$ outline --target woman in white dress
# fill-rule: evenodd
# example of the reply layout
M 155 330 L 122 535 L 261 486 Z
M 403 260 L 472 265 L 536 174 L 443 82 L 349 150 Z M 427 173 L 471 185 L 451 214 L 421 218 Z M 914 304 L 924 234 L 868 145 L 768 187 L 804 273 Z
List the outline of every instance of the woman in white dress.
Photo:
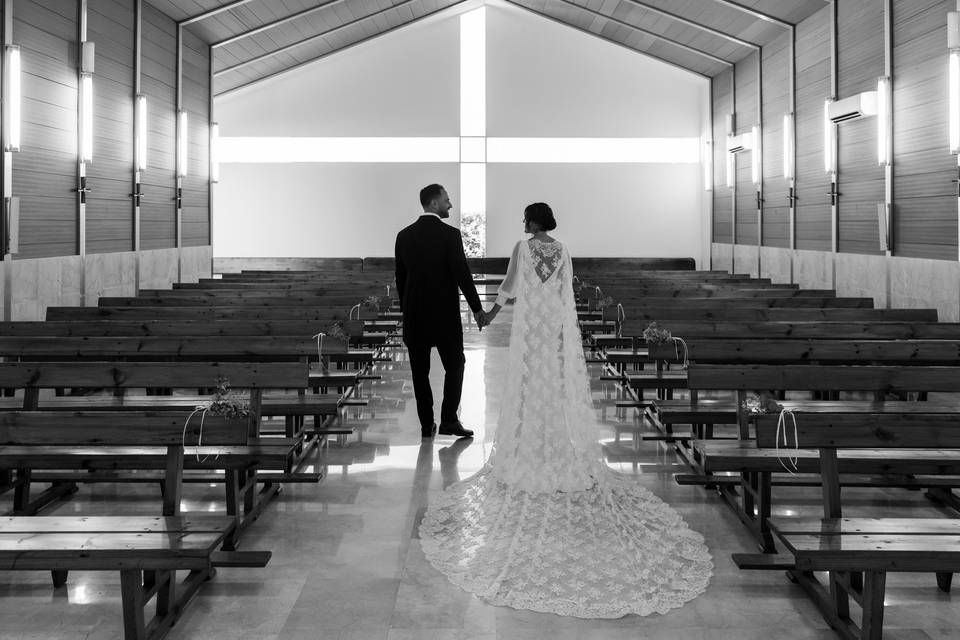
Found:
M 691 530 L 680 515 L 632 478 L 615 473 L 603 461 L 574 301 L 571 257 L 563 244 L 546 234 L 556 226 L 550 206 L 535 202 L 524 211 L 525 231 L 533 237 L 516 245 L 495 305 L 486 316 L 491 321 L 508 299 L 515 299 L 506 381 L 492 452 L 484 467 L 471 477 L 450 486 L 428 507 L 419 530 L 426 558 L 455 584 L 493 604 L 586 618 L 614 618 L 629 614 L 665 613 L 704 592 L 713 570 L 712 558 L 700 534 Z

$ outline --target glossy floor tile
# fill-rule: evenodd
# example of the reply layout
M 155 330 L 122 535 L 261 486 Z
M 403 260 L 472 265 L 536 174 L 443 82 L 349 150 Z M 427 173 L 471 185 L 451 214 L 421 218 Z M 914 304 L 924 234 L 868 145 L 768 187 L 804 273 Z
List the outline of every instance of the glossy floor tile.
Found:
M 394 361 L 378 367 L 383 380 L 365 385 L 361 394 L 371 400 L 368 408 L 350 409 L 344 419 L 356 429 L 343 446 L 333 443 L 314 460 L 328 474 L 319 485 L 289 485 L 243 538 L 242 549 L 271 549 L 274 556 L 266 569 L 224 569 L 204 587 L 170 634 L 171 639 L 448 640 L 600 639 L 619 638 L 705 640 L 815 640 L 835 638 L 809 600 L 779 572 L 739 572 L 729 554 L 756 549 L 737 517 L 714 495 L 699 488 L 677 486 L 672 475 L 686 469 L 671 448 L 661 442 L 642 439 L 634 450 L 632 434 L 651 430 L 633 415 L 616 415 L 616 388 L 595 378 L 592 387 L 602 426 L 596 437 L 604 442 L 611 466 L 648 487 L 680 511 L 693 527 L 705 534 L 716 563 L 715 575 L 705 595 L 665 616 L 627 617 L 615 620 L 583 620 L 490 606 L 452 586 L 425 561 L 416 536 L 417 524 L 430 500 L 445 486 L 478 470 L 487 456 L 496 426 L 499 388 L 504 377 L 510 318 L 508 309 L 482 334 L 468 324 L 465 336 L 467 364 L 462 409 L 463 423 L 477 431 L 473 441 L 443 437 L 421 442 L 405 354 L 399 349 Z M 119 579 L 114 573 L 73 572 L 66 588 L 54 591 L 42 572 L 1 572 L 0 577 L 0 638 L 104 639 L 122 637 Z M 960 615 L 951 595 L 938 592 L 933 575 L 896 574 L 888 578 L 885 638 L 895 640 L 958 638 Z M 50 513 L 159 513 L 159 492 L 151 486 L 93 485 L 53 509 Z M 915 491 L 850 489 L 843 494 L 848 514 L 948 516 Z M 820 513 L 817 489 L 776 489 L 780 514 Z M 219 486 L 187 486 L 185 510 L 220 512 Z M 443 371 L 436 356 L 431 374 L 438 398 Z

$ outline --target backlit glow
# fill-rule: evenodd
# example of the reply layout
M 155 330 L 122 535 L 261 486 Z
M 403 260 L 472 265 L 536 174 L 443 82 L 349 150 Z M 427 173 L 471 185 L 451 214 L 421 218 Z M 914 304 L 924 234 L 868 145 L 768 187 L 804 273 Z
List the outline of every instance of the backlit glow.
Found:
M 482 163 L 461 163 L 460 168 L 461 186 L 460 184 L 461 196 L 460 210 L 462 216 L 484 214 L 486 210 L 486 165 Z
M 879 77 L 877 88 L 877 125 L 878 163 L 883 166 L 889 165 L 892 159 L 891 154 L 890 126 L 891 120 L 891 90 L 890 79 L 886 77 Z
M 6 84 L 4 88 L 5 99 L 3 117 L 5 151 L 19 151 L 21 143 L 21 55 L 20 47 L 11 45 L 4 48 L 4 80 Z
M 824 168 L 825 172 L 831 174 L 835 172 L 835 151 L 834 138 L 835 126 L 829 116 L 829 107 L 832 101 L 829 99 L 824 102 L 823 119 L 823 124 Z
M 782 130 L 783 140 L 782 144 L 783 154 L 783 176 L 788 182 L 794 179 L 794 117 L 792 113 L 788 113 L 783 116 L 783 126 Z
M 80 159 L 84 162 L 91 162 L 93 159 L 93 77 L 89 74 L 83 74 L 81 78 L 80 93 L 81 102 L 80 109 Z
M 147 166 L 147 100 L 146 96 L 141 94 L 137 96 L 136 101 L 137 134 L 136 149 L 136 165 L 138 171 L 145 171 Z
M 187 176 L 188 172 L 188 113 L 183 110 L 179 112 L 179 125 L 178 123 L 179 132 L 177 154 L 177 168 L 178 176 L 183 177 Z
M 761 180 L 762 139 L 759 125 L 752 126 L 751 135 L 751 175 L 752 181 L 755 185 L 759 185 Z
M 485 7 L 460 15 L 460 90 L 461 136 L 486 136 L 485 126 L 486 116 L 485 104 L 486 100 L 485 75 L 485 42 L 486 36 L 485 17 Z
M 695 137 L 685 138 L 487 138 L 487 161 L 498 163 L 696 163 L 700 161 L 699 139 Z
M 960 153 L 960 50 L 951 50 L 949 54 L 949 136 L 950 152 L 956 154 Z
M 430 162 L 460 162 L 460 139 L 456 137 L 417 138 L 413 137 L 221 137 L 220 142 L 221 161 L 232 163 L 407 163 Z

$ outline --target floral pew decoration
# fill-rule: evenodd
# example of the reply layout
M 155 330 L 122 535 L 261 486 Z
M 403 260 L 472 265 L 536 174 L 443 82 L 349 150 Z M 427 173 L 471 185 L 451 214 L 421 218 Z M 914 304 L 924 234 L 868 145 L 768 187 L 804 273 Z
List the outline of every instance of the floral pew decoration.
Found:
M 682 338 L 675 336 L 667 329 L 660 326 L 656 321 L 651 321 L 643 331 L 642 336 L 648 347 L 654 350 L 664 348 L 668 345 L 672 345 L 674 352 L 674 357 L 676 361 L 682 362 L 682 368 L 687 369 L 689 365 L 689 354 L 686 342 Z

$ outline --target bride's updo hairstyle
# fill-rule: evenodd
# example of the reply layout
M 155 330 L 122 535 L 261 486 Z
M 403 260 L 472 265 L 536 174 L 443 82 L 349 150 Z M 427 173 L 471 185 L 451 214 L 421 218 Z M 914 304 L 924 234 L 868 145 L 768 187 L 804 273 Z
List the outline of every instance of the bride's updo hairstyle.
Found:
M 524 211 L 524 217 L 528 222 L 535 223 L 544 231 L 553 231 L 557 226 L 552 209 L 545 203 L 539 202 L 528 205 Z

